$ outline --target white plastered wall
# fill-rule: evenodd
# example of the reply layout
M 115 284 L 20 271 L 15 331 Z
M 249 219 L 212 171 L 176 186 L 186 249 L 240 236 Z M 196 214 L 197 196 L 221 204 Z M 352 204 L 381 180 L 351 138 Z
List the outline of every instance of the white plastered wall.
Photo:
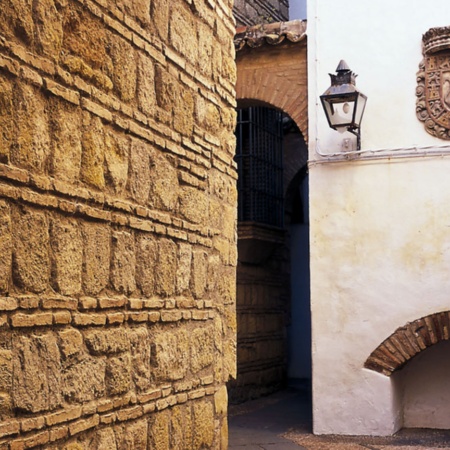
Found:
M 399 326 L 429 314 L 450 309 L 450 152 L 445 150 L 445 156 L 399 158 L 396 148 L 450 145 L 427 134 L 415 114 L 416 73 L 422 59 L 421 37 L 429 28 L 450 25 L 450 7 L 447 0 L 420 1 L 416 0 L 308 0 L 309 127 L 310 169 L 311 285 L 313 384 L 313 416 L 315 433 L 388 435 L 402 427 L 405 402 L 401 395 L 402 390 L 389 378 L 363 368 L 364 362 L 373 350 Z M 334 73 L 340 59 L 344 59 L 358 76 L 357 87 L 369 97 L 362 127 L 362 149 L 392 149 L 392 155 L 378 160 L 361 158 L 342 162 L 328 161 L 319 154 L 340 152 L 343 138 L 354 138 L 349 134 L 339 134 L 328 127 L 319 99 L 330 83 L 328 73 Z

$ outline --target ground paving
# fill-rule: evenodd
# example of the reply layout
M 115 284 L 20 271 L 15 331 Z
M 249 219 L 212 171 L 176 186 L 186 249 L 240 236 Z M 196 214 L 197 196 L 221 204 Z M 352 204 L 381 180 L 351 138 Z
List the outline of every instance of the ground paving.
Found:
M 391 437 L 350 436 L 314 436 L 311 431 L 311 401 L 309 391 L 305 389 L 295 389 L 291 388 L 261 399 L 251 401 L 238 405 L 231 405 L 229 417 L 229 450 L 400 450 L 428 450 L 433 449 L 450 450 L 450 431 L 434 430 L 403 430 Z

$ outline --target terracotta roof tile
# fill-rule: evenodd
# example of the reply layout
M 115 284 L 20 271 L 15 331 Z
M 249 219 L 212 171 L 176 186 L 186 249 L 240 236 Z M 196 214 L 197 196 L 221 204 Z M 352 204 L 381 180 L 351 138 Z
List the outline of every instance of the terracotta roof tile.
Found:
M 296 43 L 305 39 L 306 35 L 306 21 L 297 20 L 286 22 L 281 22 L 244 27 L 240 27 L 236 29 L 236 34 L 234 40 L 236 51 L 243 49 L 246 46 L 253 48 L 259 47 L 266 43 L 272 45 L 277 45 L 281 43 L 286 39 L 291 42 Z

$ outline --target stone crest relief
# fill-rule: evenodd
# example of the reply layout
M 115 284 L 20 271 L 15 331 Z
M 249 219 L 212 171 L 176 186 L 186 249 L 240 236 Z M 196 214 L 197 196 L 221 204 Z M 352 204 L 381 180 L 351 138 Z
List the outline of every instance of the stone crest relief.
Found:
M 416 94 L 417 98 L 416 105 L 416 112 L 418 119 L 424 123 L 426 131 L 432 135 L 442 139 L 450 140 L 450 27 L 442 27 L 438 28 L 432 28 L 423 35 L 423 52 L 424 58 L 419 66 L 420 70 L 417 74 L 417 83 Z

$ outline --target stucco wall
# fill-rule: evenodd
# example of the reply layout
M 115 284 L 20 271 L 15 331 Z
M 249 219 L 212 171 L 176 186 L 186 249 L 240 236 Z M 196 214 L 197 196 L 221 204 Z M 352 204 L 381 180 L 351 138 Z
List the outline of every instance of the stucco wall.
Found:
M 0 432 L 0 448 L 90 449 L 227 448 L 227 395 L 225 383 L 235 372 L 236 171 L 234 161 L 234 94 L 235 68 L 232 41 L 234 30 L 230 1 L 100 1 L 6 0 L 0 7 Z
M 430 27 L 449 25 L 442 12 L 449 8 L 445 0 L 430 4 L 402 1 L 392 3 L 385 0 L 370 3 L 345 0 L 336 5 L 318 0 L 310 0 L 308 7 L 310 178 L 311 280 L 314 429 L 316 433 L 369 434 L 390 434 L 403 425 L 405 401 L 400 388 L 392 379 L 363 368 L 364 362 L 373 350 L 398 327 L 431 313 L 448 309 L 450 250 L 448 202 L 450 188 L 448 151 L 444 156 L 402 157 L 394 149 L 415 146 L 437 146 L 447 143 L 429 135 L 416 117 L 416 75 L 422 58 L 421 37 Z M 356 85 L 369 97 L 362 127 L 362 150 L 387 149 L 387 153 L 375 161 L 368 152 L 353 159 L 337 162 L 338 157 L 326 158 L 320 155 L 340 152 L 343 138 L 355 139 L 351 134 L 339 134 L 329 128 L 318 98 L 330 84 L 328 73 L 333 73 L 340 59 L 344 59 L 358 76 Z

